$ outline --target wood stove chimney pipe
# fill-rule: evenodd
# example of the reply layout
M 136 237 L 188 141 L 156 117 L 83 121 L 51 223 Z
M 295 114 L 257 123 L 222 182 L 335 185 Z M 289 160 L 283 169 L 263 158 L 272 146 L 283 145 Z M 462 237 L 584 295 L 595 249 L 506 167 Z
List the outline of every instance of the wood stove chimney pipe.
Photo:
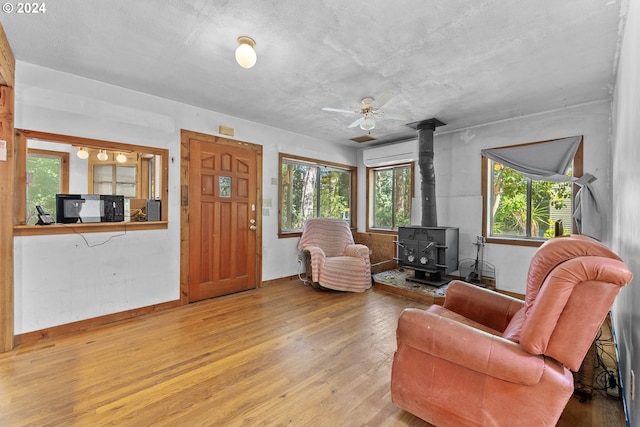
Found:
M 421 205 L 422 209 L 421 216 L 421 226 L 430 227 L 437 227 L 436 188 L 434 162 L 434 150 L 433 145 L 435 128 L 446 124 L 436 119 L 432 118 L 418 122 L 407 124 L 418 131 L 419 143 L 419 154 L 418 163 L 420 168 L 421 182 Z

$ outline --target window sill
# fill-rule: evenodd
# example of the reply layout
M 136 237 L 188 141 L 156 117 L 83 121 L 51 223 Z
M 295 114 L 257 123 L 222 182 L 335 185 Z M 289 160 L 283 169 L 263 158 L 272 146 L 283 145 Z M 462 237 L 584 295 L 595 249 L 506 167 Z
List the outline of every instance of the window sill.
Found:
M 385 234 L 390 235 L 388 234 L 397 235 L 398 233 L 398 229 L 381 229 L 371 228 L 367 228 L 365 233 L 378 234 Z
M 278 234 L 278 238 L 293 238 L 298 237 L 298 238 L 302 236 L 302 230 L 297 230 L 295 231 L 280 231 Z M 357 227 L 352 227 L 350 228 L 352 232 L 352 233 L 356 233 Z
M 302 233 L 302 231 L 294 231 L 290 232 L 280 232 L 278 235 L 279 238 L 286 238 L 301 237 Z
M 538 247 L 542 245 L 547 239 L 528 239 L 520 238 L 512 237 L 514 238 L 500 237 L 487 237 L 485 243 L 510 245 L 519 246 Z
M 116 231 L 130 231 L 160 229 L 168 229 L 168 221 L 150 221 L 148 222 L 116 222 L 63 224 L 55 224 L 43 226 L 35 225 L 15 225 L 13 228 L 14 236 L 52 235 L 57 234 L 92 233 Z

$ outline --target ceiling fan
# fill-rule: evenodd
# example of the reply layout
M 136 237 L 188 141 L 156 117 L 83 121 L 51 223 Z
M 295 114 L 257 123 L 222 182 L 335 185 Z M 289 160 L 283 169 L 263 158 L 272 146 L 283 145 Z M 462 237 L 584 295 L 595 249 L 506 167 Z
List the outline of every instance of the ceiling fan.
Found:
M 347 127 L 351 128 L 359 125 L 361 129 L 369 131 L 376 127 L 376 119 L 383 119 L 381 118 L 408 121 L 408 116 L 404 114 L 392 113 L 388 113 L 381 110 L 384 105 L 391 100 L 394 96 L 391 92 L 384 92 L 375 98 L 371 97 L 366 97 L 361 101 L 361 105 L 359 108 L 352 110 L 325 107 L 321 109 L 326 111 L 350 114 L 358 114 L 362 116 L 356 120 Z

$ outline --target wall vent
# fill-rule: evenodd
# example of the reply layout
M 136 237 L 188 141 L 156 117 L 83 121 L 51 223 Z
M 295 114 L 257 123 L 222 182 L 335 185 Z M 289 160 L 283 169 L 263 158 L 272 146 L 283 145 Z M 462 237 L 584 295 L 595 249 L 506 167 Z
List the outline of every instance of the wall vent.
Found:
M 368 142 L 376 140 L 377 139 L 368 135 L 363 135 L 363 136 L 352 138 L 350 140 L 357 143 L 361 143 Z

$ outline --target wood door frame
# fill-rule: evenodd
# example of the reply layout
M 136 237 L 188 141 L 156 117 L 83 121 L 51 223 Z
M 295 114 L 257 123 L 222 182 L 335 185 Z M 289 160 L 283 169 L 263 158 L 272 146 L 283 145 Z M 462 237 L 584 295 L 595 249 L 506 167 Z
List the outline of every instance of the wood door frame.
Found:
M 180 257 L 180 300 L 182 305 L 189 304 L 189 258 L 190 236 L 189 220 L 190 216 L 189 193 L 190 139 L 197 139 L 215 144 L 233 146 L 255 151 L 256 155 L 256 256 L 255 276 L 258 288 L 262 286 L 262 162 L 262 146 L 255 144 L 207 134 L 181 129 L 181 156 L 180 189 L 181 228 Z
M 0 352 L 12 351 L 14 344 L 14 234 L 13 227 L 17 193 L 14 180 L 16 172 L 15 158 L 17 149 L 14 138 L 14 97 L 15 59 L 3 28 L 0 22 L 0 140 L 6 141 L 6 147 L 7 157 L 6 161 L 0 161 L 0 205 L 13 208 L 5 210 L 5 214 L 0 216 L 0 275 Z

